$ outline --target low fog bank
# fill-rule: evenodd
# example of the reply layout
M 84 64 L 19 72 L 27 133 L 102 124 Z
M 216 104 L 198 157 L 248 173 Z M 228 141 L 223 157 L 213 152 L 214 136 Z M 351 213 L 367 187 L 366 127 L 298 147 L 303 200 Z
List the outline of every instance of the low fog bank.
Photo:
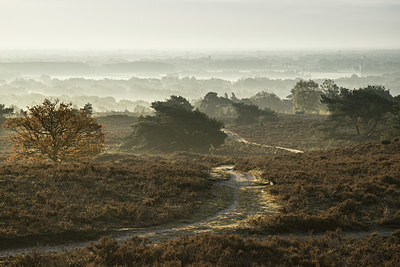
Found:
M 9 80 L 26 76 L 39 76 L 43 74 L 47 74 L 53 77 L 108 77 L 114 79 L 124 77 L 149 77 L 160 78 L 167 75 L 173 75 L 181 77 L 194 77 L 206 79 L 217 78 L 234 81 L 244 77 L 268 77 L 272 79 L 286 79 L 305 78 L 314 79 L 325 78 L 334 79 L 342 77 L 348 77 L 354 74 L 361 76 L 377 76 L 400 71 L 400 50 L 371 50 L 349 51 L 345 50 L 311 51 L 186 51 L 160 51 L 156 50 L 146 51 L 74 51 L 10 51 L 0 50 L 0 79 Z
M 0 51 L 0 96 L 4 104 L 23 108 L 28 105 L 39 104 L 44 97 L 58 98 L 81 105 L 90 102 L 96 111 L 134 111 L 136 107 L 148 107 L 150 102 L 165 99 L 172 95 L 180 95 L 188 99 L 195 100 L 203 97 L 209 92 L 215 92 L 221 95 L 234 93 L 238 98 L 247 98 L 261 91 L 272 93 L 283 99 L 287 97 L 295 84 L 301 79 L 312 79 L 320 84 L 326 79 L 333 79 L 337 85 L 351 89 L 374 85 L 384 85 L 394 95 L 400 94 L 400 51 L 396 50 L 374 51 L 196 51 L 116 51 L 100 52 L 88 51 L 80 53 L 71 51 L 24 51 Z
M 159 79 L 153 78 L 137 78 L 133 77 L 127 80 L 103 79 L 99 80 L 78 78 L 72 78 L 64 80 L 55 79 L 48 75 L 43 75 L 38 79 L 16 79 L 9 82 L 0 80 L 0 95 L 3 104 L 16 106 L 21 109 L 28 105 L 39 104 L 43 98 L 48 97 L 59 98 L 65 101 L 71 101 L 79 106 L 89 102 L 93 104 L 94 109 L 101 112 L 110 110 L 119 111 L 134 111 L 137 106 L 149 107 L 149 102 L 156 100 L 163 100 L 172 95 L 180 95 L 192 100 L 203 98 L 210 90 L 221 95 L 233 93 L 240 98 L 245 98 L 262 91 L 273 93 L 282 98 L 288 96 L 293 86 L 301 79 L 271 79 L 263 77 L 255 78 L 243 78 L 233 82 L 221 79 L 199 79 L 192 77 L 180 78 L 172 75 L 163 77 Z M 340 86 L 353 89 L 373 85 L 383 85 L 395 95 L 400 94 L 400 80 L 398 75 L 391 75 L 360 77 L 354 74 L 350 77 L 333 80 Z M 324 79 L 314 79 L 320 85 Z
M 26 94 L 16 94 L 0 95 L 1 103 L 7 106 L 13 106 L 17 110 L 22 109 L 26 109 L 27 106 L 31 106 L 41 104 L 45 98 L 49 98 L 54 100 L 58 99 L 63 102 L 72 103 L 75 108 L 80 108 L 89 102 L 92 106 L 95 112 L 114 112 L 112 111 L 121 112 L 134 112 L 138 114 L 144 114 L 148 111 L 150 107 L 150 103 L 146 101 L 132 101 L 123 99 L 118 101 L 113 97 L 105 97 L 82 95 L 73 96 L 61 95 L 48 95 L 33 93 Z

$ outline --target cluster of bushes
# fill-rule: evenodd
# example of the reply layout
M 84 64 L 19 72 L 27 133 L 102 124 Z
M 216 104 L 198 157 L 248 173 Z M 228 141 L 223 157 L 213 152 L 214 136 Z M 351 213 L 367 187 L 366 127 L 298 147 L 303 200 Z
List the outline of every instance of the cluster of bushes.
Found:
M 400 176 L 400 143 L 399 139 L 386 141 L 302 154 L 290 154 L 274 157 L 238 160 L 236 167 L 241 170 L 247 171 L 253 169 L 258 169 L 262 171 L 262 178 L 266 181 L 271 181 L 275 184 L 266 188 L 266 193 L 274 195 L 282 207 L 279 214 L 272 215 L 267 214 L 249 219 L 242 227 L 253 232 L 273 232 L 318 231 L 333 230 L 339 227 L 343 229 L 365 229 L 379 226 L 400 227 Z
M 71 252 L 64 252 L 56 254 L 47 254 L 33 253 L 28 255 L 5 259 L 4 263 L 17 266 L 65 266 L 66 264 L 74 266 L 219 266 L 349 266 L 397 266 L 400 261 L 400 234 L 397 232 L 386 238 L 375 235 L 371 235 L 361 240 L 351 239 L 338 232 L 333 232 L 320 237 L 310 237 L 302 239 L 295 239 L 276 237 L 270 237 L 263 240 L 252 238 L 242 238 L 236 235 L 224 235 L 206 234 L 186 237 L 182 237 L 155 245 L 151 244 L 146 238 L 134 237 L 122 244 L 117 244 L 117 242 L 109 238 L 104 238 L 96 244 L 83 249 L 78 249 Z
M 132 149 L 136 151 L 159 151 L 166 152 L 183 151 L 208 152 L 210 148 L 214 148 L 219 146 L 224 143 L 226 136 L 221 130 L 223 123 L 209 117 L 205 114 L 197 110 L 190 104 L 188 100 L 180 96 L 172 96 L 165 101 L 158 101 L 152 102 L 152 107 L 156 112 L 154 116 L 140 117 L 137 122 L 133 125 L 133 133 L 128 137 L 124 147 L 127 149 Z

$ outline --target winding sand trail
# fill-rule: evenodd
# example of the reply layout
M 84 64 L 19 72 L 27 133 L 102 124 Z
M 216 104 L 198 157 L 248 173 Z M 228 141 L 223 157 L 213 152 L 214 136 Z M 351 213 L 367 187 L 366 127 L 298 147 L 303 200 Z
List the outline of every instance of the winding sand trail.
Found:
M 237 142 L 252 145 L 267 148 L 273 148 L 290 152 L 295 153 L 304 153 L 303 151 L 294 149 L 277 146 L 265 145 L 247 141 L 247 140 L 240 136 L 236 133 L 230 130 L 226 129 L 222 129 L 223 132 L 230 138 Z
M 130 239 L 134 235 L 146 237 L 155 243 L 177 237 L 183 235 L 190 235 L 207 232 L 218 233 L 228 233 L 233 232 L 240 222 L 247 218 L 260 214 L 274 213 L 278 211 L 279 207 L 271 196 L 263 191 L 265 185 L 257 185 L 255 176 L 249 173 L 240 173 L 233 170 L 234 165 L 225 165 L 215 169 L 228 172 L 231 179 L 215 182 L 216 186 L 228 187 L 232 189 L 232 197 L 228 206 L 222 210 L 205 218 L 189 223 L 178 223 L 154 227 L 142 228 L 116 229 L 111 236 L 119 242 Z M 83 242 L 68 242 L 57 245 L 41 246 L 11 249 L 0 251 L 0 257 L 28 254 L 33 251 L 45 253 L 66 251 L 86 247 L 98 240 Z M 233 132 L 225 129 L 223 131 L 231 138 L 239 142 L 260 146 L 280 149 L 294 153 L 303 153 L 303 151 L 287 148 L 270 146 L 249 142 Z M 385 237 L 389 235 L 395 230 L 391 229 L 375 229 L 375 231 L 359 232 L 344 232 L 347 236 L 355 238 L 362 238 L 374 232 Z M 278 235 L 282 237 L 293 238 L 306 238 L 311 235 L 299 233 L 298 234 Z M 321 234 L 315 234 L 312 236 L 318 236 Z M 266 236 L 258 236 L 262 238 Z
M 261 191 L 264 186 L 258 186 L 254 183 L 255 177 L 248 173 L 241 173 L 234 171 L 232 165 L 225 165 L 215 169 L 225 171 L 230 174 L 230 179 L 221 181 L 215 182 L 216 186 L 223 186 L 232 188 L 232 199 L 228 206 L 224 209 L 203 219 L 190 223 L 178 223 L 174 225 L 142 228 L 117 229 L 111 236 L 119 242 L 129 239 L 134 235 L 150 238 L 155 243 L 183 235 L 189 235 L 207 232 L 220 233 L 232 231 L 242 220 L 247 218 L 252 215 L 270 212 L 276 212 L 278 208 L 271 199 L 264 198 Z M 31 253 L 33 250 L 37 252 L 59 252 L 79 248 L 83 248 L 98 240 L 84 242 L 68 242 L 57 245 L 41 246 L 10 249 L 0 251 L 0 257 L 25 254 Z

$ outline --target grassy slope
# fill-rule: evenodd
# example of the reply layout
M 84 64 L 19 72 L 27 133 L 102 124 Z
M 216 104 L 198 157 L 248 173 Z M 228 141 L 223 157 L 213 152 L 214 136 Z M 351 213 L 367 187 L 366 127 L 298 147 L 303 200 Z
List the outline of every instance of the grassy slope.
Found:
M 302 150 L 309 150 L 322 149 L 326 148 L 327 144 L 321 143 L 317 127 L 322 124 L 326 117 L 322 115 L 300 114 L 279 114 L 278 116 L 279 120 L 271 122 L 265 122 L 262 126 L 258 124 L 246 125 L 241 126 L 233 125 L 228 125 L 227 128 L 237 133 L 244 138 L 249 141 L 267 145 L 278 146 Z
M 192 159 L 185 160 L 177 154 L 177 159 L 164 159 L 155 157 L 146 159 L 134 158 L 121 163 L 115 162 L 52 165 L 0 165 L 0 245 L 10 245 L 9 240 L 35 240 L 57 238 L 64 238 L 77 239 L 105 232 L 113 228 L 146 226 L 164 223 L 181 218 L 189 217 L 208 196 L 210 183 L 207 179 L 208 175 L 208 168 L 213 164 L 201 164 Z
M 397 266 L 400 262 L 400 234 L 398 232 L 387 238 L 378 237 L 373 235 L 363 240 L 356 240 L 347 238 L 339 233 L 333 233 L 317 238 L 295 239 L 285 239 L 277 237 L 270 237 L 264 240 L 252 239 L 246 239 L 233 235 L 212 235 L 208 234 L 174 239 L 164 243 L 152 245 L 145 239 L 134 237 L 123 244 L 119 245 L 113 240 L 106 238 L 88 248 L 56 254 L 41 254 L 37 253 L 5 259 L 3 265 L 28 266 L 65 266 L 66 264 L 76 266 L 261 266 Z
M 391 141 L 385 141 L 347 147 L 324 151 L 309 152 L 304 154 L 293 154 L 274 157 L 266 157 L 249 160 L 243 159 L 238 161 L 236 167 L 245 171 L 258 168 L 262 173 L 261 177 L 266 181 L 273 181 L 274 185 L 266 187 L 266 192 L 275 196 L 282 208 L 279 214 L 262 216 L 248 220 L 244 227 L 251 231 L 262 232 L 318 231 L 332 230 L 338 227 L 345 229 L 365 229 L 380 226 L 400 227 L 400 143 L 399 138 Z
M 95 118 L 99 123 L 103 125 L 105 130 L 106 144 L 107 151 L 112 152 L 118 151 L 119 147 L 127 136 L 133 131 L 131 125 L 137 121 L 137 117 L 130 116 L 124 115 L 111 115 L 109 116 Z

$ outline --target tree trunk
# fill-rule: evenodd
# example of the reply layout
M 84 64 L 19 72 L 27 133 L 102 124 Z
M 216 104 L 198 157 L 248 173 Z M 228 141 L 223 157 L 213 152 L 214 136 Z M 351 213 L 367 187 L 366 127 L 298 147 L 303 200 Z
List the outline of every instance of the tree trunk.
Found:
M 356 129 L 357 135 L 360 136 L 360 131 L 358 126 L 357 123 L 353 123 Z
M 374 125 L 373 126 L 369 132 L 368 132 L 366 136 L 368 136 L 368 137 L 372 135 L 372 134 L 375 130 L 377 126 L 378 122 L 379 121 L 375 121 Z

